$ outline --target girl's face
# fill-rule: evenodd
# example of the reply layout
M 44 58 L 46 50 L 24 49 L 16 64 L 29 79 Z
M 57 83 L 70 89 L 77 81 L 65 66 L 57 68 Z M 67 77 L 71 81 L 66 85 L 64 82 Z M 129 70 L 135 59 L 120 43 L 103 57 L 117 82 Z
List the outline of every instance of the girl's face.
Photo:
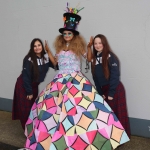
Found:
M 34 51 L 37 56 L 41 56 L 42 48 L 42 46 L 40 42 L 38 41 L 37 40 L 34 44 Z
M 99 52 L 101 52 L 103 49 L 103 45 L 101 39 L 97 37 L 96 39 L 95 37 L 94 44 L 94 48 Z
M 74 35 L 73 36 L 73 32 L 69 31 L 67 31 L 67 30 L 63 32 L 63 36 L 65 41 L 67 42 L 71 41 Z

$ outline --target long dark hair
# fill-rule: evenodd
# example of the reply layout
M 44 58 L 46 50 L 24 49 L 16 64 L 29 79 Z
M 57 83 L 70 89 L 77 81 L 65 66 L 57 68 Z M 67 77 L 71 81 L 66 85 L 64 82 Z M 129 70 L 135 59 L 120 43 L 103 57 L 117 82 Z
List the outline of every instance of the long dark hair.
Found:
M 112 51 L 110 47 L 106 37 L 104 35 L 100 34 L 99 34 L 95 36 L 93 40 L 93 57 L 92 70 L 93 77 L 94 75 L 95 66 L 96 60 L 97 52 L 95 48 L 94 47 L 94 42 L 96 38 L 100 38 L 103 45 L 102 56 L 102 64 L 104 75 L 106 79 L 109 79 L 110 74 L 109 69 L 109 63 L 108 58 L 110 53 L 114 55 L 115 56 L 116 56 Z
M 43 59 L 43 64 L 44 62 L 45 57 L 44 56 L 45 52 L 43 44 L 41 40 L 42 39 L 36 38 L 34 38 L 31 43 L 30 45 L 30 49 L 28 53 L 25 57 L 24 59 L 28 59 L 30 57 L 32 61 L 32 64 L 30 68 L 32 70 L 33 68 L 33 80 L 36 81 L 38 80 L 39 76 L 39 71 L 37 61 L 37 56 L 34 51 L 34 46 L 36 41 L 40 42 L 42 46 L 41 58 L 43 58 L 42 61 Z

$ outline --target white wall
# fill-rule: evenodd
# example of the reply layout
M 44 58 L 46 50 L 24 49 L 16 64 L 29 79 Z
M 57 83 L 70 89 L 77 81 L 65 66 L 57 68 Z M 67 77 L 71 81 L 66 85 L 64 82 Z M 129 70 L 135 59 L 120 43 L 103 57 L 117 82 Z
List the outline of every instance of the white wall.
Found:
M 129 114 L 130 117 L 145 119 L 150 120 L 150 87 L 149 89 L 150 81 L 150 10 L 150 0 L 80 0 L 80 7 L 85 7 L 79 14 L 82 18 L 78 29 L 80 32 L 86 39 L 87 42 L 92 34 L 94 36 L 99 33 L 104 34 L 107 38 L 113 50 L 119 58 L 121 63 L 121 80 L 125 86 L 127 98 L 127 102 Z M 44 40 L 48 40 L 50 46 L 54 54 L 55 53 L 52 44 L 56 36 L 59 34 L 58 29 L 63 27 L 62 15 L 66 6 L 67 0 L 0 0 L 0 47 L 1 45 L 0 53 L 0 97 L 12 99 L 13 97 L 13 93 L 16 80 L 20 73 L 22 68 L 22 61 L 29 49 L 30 43 L 33 38 L 38 37 Z M 55 73 L 51 68 L 44 82 L 40 86 L 40 90 L 44 88 L 47 83 L 51 81 Z M 79 1 L 68 0 L 72 8 L 77 5 Z M 93 82 L 89 70 L 87 77 Z M 85 62 L 83 62 L 83 74 L 85 71 Z

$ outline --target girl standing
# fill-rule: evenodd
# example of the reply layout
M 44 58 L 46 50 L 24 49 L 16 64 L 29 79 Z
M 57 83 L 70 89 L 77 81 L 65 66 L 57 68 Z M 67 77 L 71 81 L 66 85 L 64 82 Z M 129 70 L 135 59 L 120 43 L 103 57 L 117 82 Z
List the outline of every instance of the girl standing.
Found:
M 54 66 L 50 60 L 48 54 L 50 53 L 48 50 L 46 54 L 41 40 L 37 38 L 36 38 L 34 39 L 33 39 L 30 45 L 30 49 L 28 53 L 25 57 L 23 61 L 23 67 L 21 75 L 17 78 L 17 81 L 15 86 L 13 102 L 12 115 L 12 119 L 14 120 L 19 119 L 21 123 L 23 129 L 25 129 L 25 124 L 28 118 L 31 108 L 37 97 L 38 93 L 38 85 L 42 82 L 44 81 L 46 74 L 49 68 L 49 67 L 54 68 Z
M 125 129 L 129 137 L 130 137 L 130 128 L 128 116 L 126 103 L 125 90 L 123 85 L 119 79 L 120 75 L 119 66 L 119 61 L 115 54 L 111 51 L 110 47 L 107 40 L 105 36 L 101 34 L 99 34 L 95 36 L 93 40 L 92 37 L 91 37 L 88 47 L 90 55 L 89 56 L 93 59 L 92 62 L 92 73 L 94 82 L 97 90 L 100 95 L 102 96 L 112 109 L 118 118 Z M 93 44 L 93 56 L 92 54 L 91 47 Z M 93 57 L 93 58 L 91 57 L 92 55 Z

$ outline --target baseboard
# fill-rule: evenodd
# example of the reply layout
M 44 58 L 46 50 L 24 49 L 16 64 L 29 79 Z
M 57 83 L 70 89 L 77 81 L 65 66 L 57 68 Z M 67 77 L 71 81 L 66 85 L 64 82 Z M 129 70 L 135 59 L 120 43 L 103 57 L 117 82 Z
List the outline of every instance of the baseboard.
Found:
M 140 119 L 136 118 L 132 118 L 130 117 L 129 119 L 131 131 L 131 135 L 141 136 L 144 137 L 150 138 L 150 120 Z M 1 98 L 0 99 L 0 110 L 8 111 L 11 112 L 12 110 L 12 105 L 13 101 L 11 99 Z
M 129 118 L 131 133 L 131 135 L 133 135 L 145 137 L 150 138 L 150 120 L 141 119 L 135 118 Z
M 11 99 L 1 98 L 0 96 L 0 110 L 9 111 L 7 112 L 12 112 L 12 106 L 13 100 Z

